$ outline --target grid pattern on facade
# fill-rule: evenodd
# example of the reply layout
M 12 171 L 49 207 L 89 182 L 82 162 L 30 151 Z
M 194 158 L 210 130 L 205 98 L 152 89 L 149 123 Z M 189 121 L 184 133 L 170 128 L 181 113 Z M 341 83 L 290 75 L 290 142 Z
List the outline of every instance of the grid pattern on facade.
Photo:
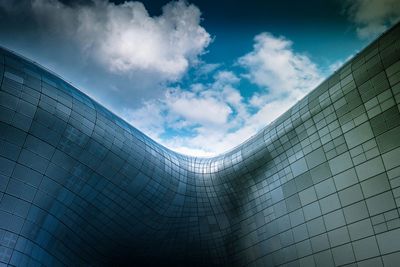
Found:
M 400 28 L 398 24 L 369 46 L 274 122 L 248 141 L 227 153 L 211 159 L 189 157 L 175 153 L 159 145 L 60 78 L 39 66 L 3 49 L 0 53 L 0 265 L 100 265 L 125 261 L 147 264 L 215 265 L 288 266 L 335 266 L 357 264 L 361 266 L 396 266 L 400 259 Z

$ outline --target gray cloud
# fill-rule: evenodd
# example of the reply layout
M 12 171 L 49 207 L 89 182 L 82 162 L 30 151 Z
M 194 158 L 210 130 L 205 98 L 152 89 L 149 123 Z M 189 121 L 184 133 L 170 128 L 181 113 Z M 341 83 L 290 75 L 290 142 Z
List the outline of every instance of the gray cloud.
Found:
M 163 6 L 161 15 L 151 17 L 142 2 L 127 2 L 120 4 L 111 3 L 105 0 L 76 1 L 71 4 L 66 4 L 58 0 L 32 0 L 16 1 L 0 0 L 0 43 L 41 63 L 71 81 L 81 89 L 114 110 L 118 113 L 122 107 L 140 105 L 142 98 L 153 97 L 161 92 L 165 84 L 177 81 L 183 76 L 191 65 L 195 63 L 211 41 L 210 35 L 200 24 L 201 14 L 198 8 L 183 1 L 171 2 Z
M 400 0 L 352 0 L 346 2 L 345 8 L 347 13 L 349 17 L 355 24 L 357 28 L 357 33 L 359 37 L 364 39 L 373 38 L 382 33 L 389 27 L 395 23 L 400 19 Z
M 200 10 L 193 5 L 189 5 L 182 1 L 168 3 L 163 8 L 163 13 L 157 17 L 150 17 L 142 2 L 128 2 L 118 5 L 102 0 L 95 0 L 90 4 L 68 6 L 56 0 L 45 0 L 23 1 L 16 5 L 11 4 L 6 0 L 0 3 L 3 8 L 4 13 L 18 16 L 22 14 L 37 25 L 37 33 L 47 37 L 56 36 L 66 37 L 87 55 L 92 57 L 114 72 L 128 73 L 132 71 L 143 70 L 160 73 L 166 80 L 176 80 L 187 70 L 190 61 L 196 59 L 204 50 L 210 42 L 210 35 L 200 25 Z

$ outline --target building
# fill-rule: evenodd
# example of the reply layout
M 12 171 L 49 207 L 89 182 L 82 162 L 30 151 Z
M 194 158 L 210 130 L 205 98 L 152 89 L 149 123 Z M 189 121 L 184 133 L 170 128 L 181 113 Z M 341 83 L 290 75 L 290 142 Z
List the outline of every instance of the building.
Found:
M 195 158 L 178 154 L 156 143 L 56 75 L 32 62 L 4 49 L 0 51 L 0 264 L 5 265 L 66 265 L 70 266 L 124 264 L 135 266 L 171 265 L 296 266 L 335 266 L 356 263 L 360 266 L 397 266 L 400 258 L 400 25 L 397 25 L 370 45 L 274 122 L 237 148 L 215 158 Z

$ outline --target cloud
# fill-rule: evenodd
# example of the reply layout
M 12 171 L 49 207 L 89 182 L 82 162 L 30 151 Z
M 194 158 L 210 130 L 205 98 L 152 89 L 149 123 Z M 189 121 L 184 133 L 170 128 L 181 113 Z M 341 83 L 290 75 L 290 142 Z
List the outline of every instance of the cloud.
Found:
M 126 110 L 125 115 L 131 123 L 163 144 L 172 149 L 179 152 L 196 156 L 213 156 L 231 149 L 244 141 L 281 115 L 302 97 L 320 83 L 323 77 L 318 67 L 310 58 L 305 55 L 297 53 L 292 49 L 292 42 L 284 37 L 276 37 L 268 33 L 263 33 L 255 37 L 255 43 L 252 51 L 238 59 L 238 63 L 243 67 L 244 73 L 240 74 L 222 69 L 215 71 L 212 81 L 205 83 L 198 83 L 192 84 L 187 88 L 169 88 L 163 97 L 157 100 L 152 100 L 150 105 L 154 114 L 161 114 L 162 119 L 146 119 L 144 124 L 142 117 L 143 110 Z M 242 79 L 248 79 L 259 87 L 259 92 L 255 93 L 250 97 L 244 97 L 239 89 Z M 158 129 L 158 134 L 154 134 L 154 128 Z
M 72 77 L 83 84 L 80 89 L 96 97 L 99 101 L 155 140 L 176 151 L 197 156 L 210 156 L 224 152 L 241 143 L 275 119 L 320 82 L 322 75 L 317 65 L 306 55 L 294 51 L 292 42 L 284 37 L 276 37 L 269 33 L 263 33 L 255 37 L 253 50 L 239 58 L 234 66 L 216 63 L 202 62 L 200 57 L 211 41 L 210 36 L 200 24 L 200 12 L 198 8 L 183 1 L 171 2 L 164 6 L 160 16 L 150 16 L 142 3 L 134 2 L 115 4 L 103 0 L 81 1 L 68 5 L 56 0 L 45 0 L 19 1 L 16 5 L 6 0 L 0 0 L 0 39 L 2 43 L 6 40 L 11 44 L 18 44 L 35 59 L 46 58 L 60 68 L 51 68 L 65 78 Z M 181 79 L 187 73 L 194 80 Z M 65 75 L 69 72 L 75 75 Z M 42 51 L 41 57 L 37 52 Z
M 191 84 L 189 88 L 185 89 L 178 87 L 168 88 L 162 98 L 152 100 L 147 102 L 144 107 L 137 109 L 126 109 L 123 115 L 136 127 L 168 147 L 182 153 L 187 153 L 198 156 L 207 156 L 216 154 L 222 152 L 243 141 L 248 137 L 247 133 L 238 138 L 237 131 L 243 127 L 244 121 L 248 118 L 249 114 L 244 100 L 239 91 L 235 86 L 239 81 L 239 78 L 233 73 L 229 71 L 218 71 L 214 76 L 213 81 L 209 83 L 199 83 Z M 149 117 L 144 116 L 149 113 L 153 114 Z M 170 132 L 178 133 L 171 136 Z
M 43 36 L 60 36 L 76 43 L 78 48 L 82 50 L 85 55 L 97 61 L 112 72 L 126 74 L 131 72 L 142 71 L 161 76 L 168 81 L 176 81 L 186 72 L 191 62 L 196 61 L 198 56 L 202 54 L 212 39 L 205 29 L 200 26 L 201 11 L 195 6 L 182 1 L 168 3 L 163 7 L 161 16 L 150 16 L 141 2 L 125 2 L 121 4 L 116 4 L 103 0 L 94 0 L 87 4 L 66 5 L 57 0 L 44 0 L 22 1 L 17 5 L 5 0 L 0 0 L 0 8 L 5 14 L 17 16 L 22 14 L 38 25 L 36 31 Z
M 269 33 L 261 33 L 254 38 L 254 43 L 253 50 L 249 53 L 239 58 L 238 63 L 247 70 L 243 76 L 263 89 L 263 91 L 253 94 L 249 101 L 252 108 L 257 110 L 252 116 L 249 123 L 257 125 L 261 125 L 264 121 L 265 125 L 273 121 L 323 81 L 324 75 L 316 64 L 305 54 L 295 52 L 292 47 L 293 43 L 285 37 L 276 37 Z
M 183 90 L 170 90 L 165 100 L 170 111 L 183 118 L 194 123 L 212 125 L 220 125 L 226 123 L 228 117 L 232 112 L 231 108 L 225 103 L 213 95 L 209 94 L 205 91 L 199 93 L 182 91 Z
M 249 72 L 244 76 L 252 82 L 267 90 L 269 99 L 285 97 L 292 97 L 297 100 L 299 99 L 321 82 L 321 74 L 316 64 L 312 62 L 310 58 L 306 55 L 294 52 L 291 41 L 283 37 L 276 37 L 269 33 L 264 33 L 257 35 L 254 39 L 253 51 L 238 59 L 239 64 L 246 68 Z
M 351 21 L 354 22 L 357 28 L 357 33 L 359 37 L 363 39 L 367 39 L 374 38 L 385 31 L 389 27 L 395 23 L 400 20 L 400 1 L 396 0 L 354 0 L 350 1 L 347 1 L 345 5 L 345 9 Z
M 355 49 L 354 53 L 353 53 L 346 57 L 347 58 L 337 60 L 327 66 L 325 71 L 326 71 L 327 74 L 330 75 L 337 71 L 338 70 L 347 62 L 354 57 L 354 55 L 358 53 L 360 51 L 356 50 Z
M 164 95 L 165 89 L 171 84 L 181 82 L 183 77 L 190 76 L 195 67 L 202 65 L 201 57 L 211 40 L 209 33 L 201 26 L 201 12 L 197 7 L 184 1 L 173 1 L 165 5 L 158 16 L 150 15 L 143 4 L 139 2 L 128 2 L 120 4 L 111 3 L 105 0 L 78 0 L 74 1 L 54 0 L 24 0 L 16 1 L 0 0 L 0 45 L 7 47 L 33 60 L 50 69 L 115 113 L 124 114 L 125 109 L 147 109 L 147 101 Z M 207 66 L 210 72 L 216 65 Z
M 200 63 L 198 64 L 197 64 L 195 72 L 195 78 L 203 78 L 208 77 L 209 74 L 211 74 L 221 67 L 221 64 L 215 63 L 198 62 Z
M 120 112 L 120 116 L 125 119 L 137 128 L 143 130 L 147 135 L 156 140 L 160 140 L 158 137 L 165 133 L 166 128 L 165 125 L 164 111 L 165 107 L 160 101 L 154 100 L 149 100 L 143 103 L 141 107 L 134 109 L 134 112 L 130 112 L 131 109 L 126 107 Z

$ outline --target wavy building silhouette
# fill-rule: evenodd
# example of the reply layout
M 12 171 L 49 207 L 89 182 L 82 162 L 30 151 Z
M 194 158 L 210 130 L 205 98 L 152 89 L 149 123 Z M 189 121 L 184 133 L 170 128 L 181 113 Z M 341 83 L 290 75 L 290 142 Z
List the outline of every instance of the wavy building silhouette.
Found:
M 198 158 L 181 155 L 161 146 L 60 78 L 34 63 L 4 49 L 0 53 L 0 265 L 31 266 L 100 266 L 107 265 L 160 266 L 168 265 L 183 266 L 335 266 L 351 264 L 361 266 L 398 266 L 400 258 L 400 30 L 399 24 L 376 40 L 270 125 L 235 149 L 214 158 Z

